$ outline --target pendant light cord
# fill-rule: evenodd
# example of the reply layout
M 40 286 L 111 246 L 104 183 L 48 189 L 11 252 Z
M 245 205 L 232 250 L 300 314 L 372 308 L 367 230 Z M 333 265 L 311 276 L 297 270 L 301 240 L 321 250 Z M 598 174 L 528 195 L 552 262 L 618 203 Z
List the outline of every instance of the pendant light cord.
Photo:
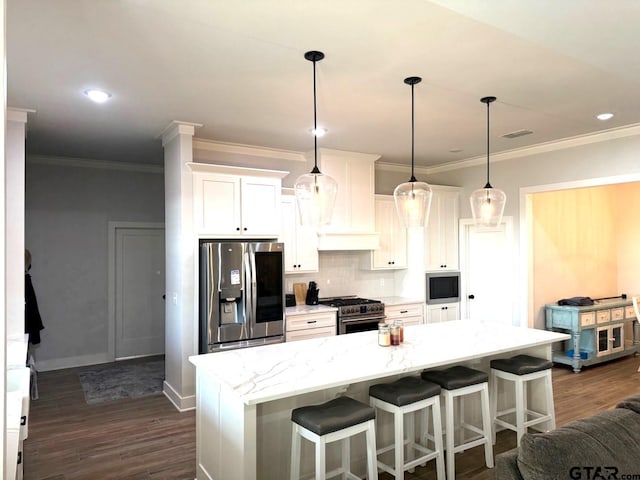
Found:
M 316 61 L 314 58 L 313 63 L 313 101 L 314 109 L 313 107 L 314 113 L 314 129 L 313 133 L 314 139 L 314 170 L 317 170 L 317 114 L 316 83 Z
M 314 122 L 313 132 L 314 140 L 314 167 L 310 174 L 319 174 L 321 173 L 317 165 L 317 106 L 316 81 L 316 62 L 322 60 L 324 57 L 324 53 L 317 51 L 309 51 L 305 53 L 305 58 L 313 63 L 313 100 Z
M 411 146 L 411 175 L 410 182 L 415 182 L 417 181 L 414 174 L 414 136 L 415 138 L 414 129 L 414 85 L 412 82 L 411 87 L 411 139 L 412 137 Z
M 487 182 L 484 188 L 492 188 L 490 181 L 490 160 L 489 162 L 490 154 L 490 112 L 489 114 L 490 108 L 490 102 L 487 102 L 487 159 Z
M 490 156 L 490 104 L 496 100 L 496 97 L 490 96 L 481 98 L 481 102 L 487 104 L 487 182 L 484 188 L 487 189 L 493 188 L 490 183 L 490 169 L 489 171 Z

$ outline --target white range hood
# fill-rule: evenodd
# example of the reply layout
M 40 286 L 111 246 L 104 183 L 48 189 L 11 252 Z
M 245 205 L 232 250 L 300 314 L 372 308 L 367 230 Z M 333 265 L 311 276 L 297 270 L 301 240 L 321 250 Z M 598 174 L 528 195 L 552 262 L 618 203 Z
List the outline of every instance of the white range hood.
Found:
M 320 148 L 318 152 L 319 167 L 322 172 L 333 177 L 338 183 L 338 192 L 331 224 L 318 233 L 318 250 L 323 251 L 350 250 L 372 250 L 380 248 L 380 235 L 375 230 L 375 162 L 381 157 L 377 155 Z

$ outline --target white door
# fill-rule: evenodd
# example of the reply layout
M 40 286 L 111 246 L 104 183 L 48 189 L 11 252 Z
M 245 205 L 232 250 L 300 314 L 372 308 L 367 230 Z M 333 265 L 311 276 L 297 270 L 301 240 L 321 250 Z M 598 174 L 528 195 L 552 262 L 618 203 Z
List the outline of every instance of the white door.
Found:
M 164 354 L 165 308 L 163 297 L 165 288 L 165 237 L 163 228 L 124 227 L 115 229 L 115 358 L 119 359 L 160 354 Z
M 464 219 L 460 221 L 460 254 L 462 283 L 461 287 L 461 318 L 511 325 L 520 325 L 520 321 L 515 316 L 514 305 L 515 307 L 516 279 L 514 265 L 512 223 L 511 217 L 505 217 L 498 228 L 489 230 L 475 226 L 472 220 Z

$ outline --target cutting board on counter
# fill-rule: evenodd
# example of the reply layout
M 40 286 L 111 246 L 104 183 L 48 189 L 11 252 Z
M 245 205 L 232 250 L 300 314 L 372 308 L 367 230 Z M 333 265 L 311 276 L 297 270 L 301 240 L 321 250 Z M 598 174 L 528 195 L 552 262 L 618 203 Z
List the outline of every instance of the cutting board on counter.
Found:
M 306 283 L 293 283 L 293 289 L 296 301 L 296 305 L 305 305 L 306 299 L 307 287 Z

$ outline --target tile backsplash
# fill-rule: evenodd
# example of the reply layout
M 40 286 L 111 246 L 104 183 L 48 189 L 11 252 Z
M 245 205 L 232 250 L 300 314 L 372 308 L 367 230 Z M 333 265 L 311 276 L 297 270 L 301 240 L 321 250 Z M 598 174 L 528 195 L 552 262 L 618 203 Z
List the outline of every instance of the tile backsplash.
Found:
M 287 293 L 292 293 L 292 283 L 297 282 L 307 283 L 312 280 L 317 282 L 321 297 L 355 295 L 370 298 L 396 295 L 396 285 L 397 271 L 377 271 L 365 270 L 361 268 L 361 257 L 369 253 L 353 251 L 330 251 L 319 253 L 319 272 L 311 274 L 287 274 L 286 279 L 286 285 Z

